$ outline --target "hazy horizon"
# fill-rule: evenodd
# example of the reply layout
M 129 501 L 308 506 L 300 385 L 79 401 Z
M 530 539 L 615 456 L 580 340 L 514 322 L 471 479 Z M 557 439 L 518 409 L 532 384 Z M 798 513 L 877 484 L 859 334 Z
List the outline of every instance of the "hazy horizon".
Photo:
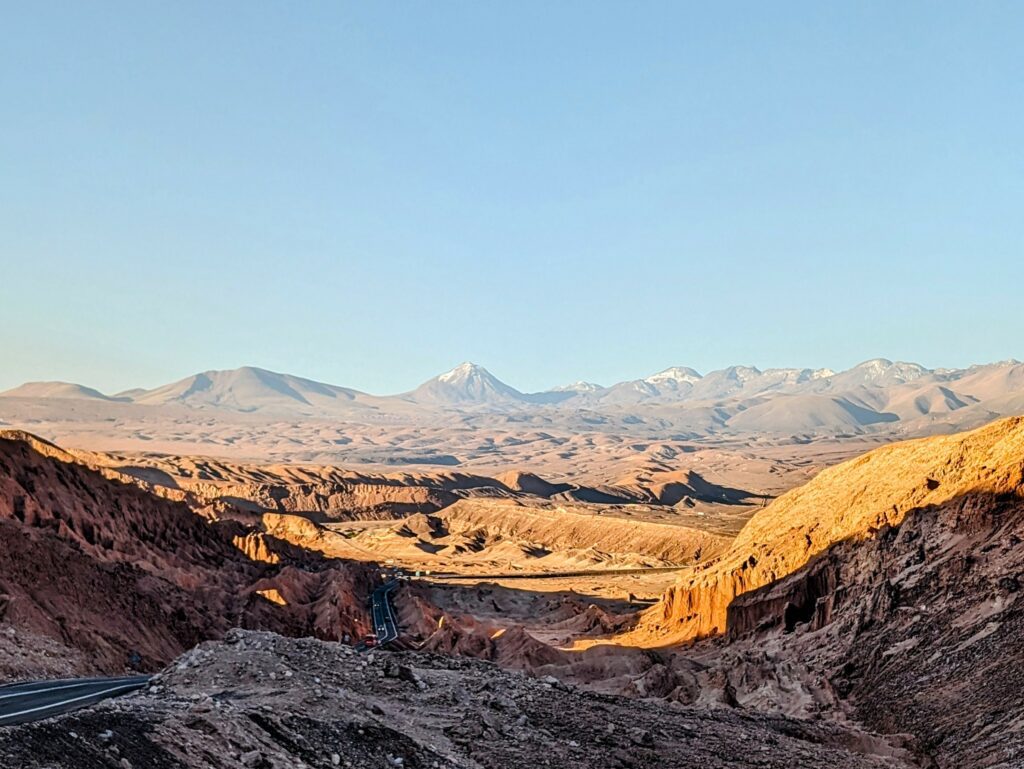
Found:
M 1019 288 L 1024 275 L 1019 136 L 1024 135 L 1019 6 L 866 3 L 847 8 L 797 2 L 788 13 L 755 2 L 719 7 L 665 3 L 636 7 L 572 2 L 558 5 L 387 7 L 317 2 L 296 8 L 186 3 L 157 10 L 123 2 L 76 7 L 40 4 L 10 9 L 0 63 L 5 142 L 0 143 L 0 310 L 1 390 L 32 380 L 73 380 L 107 392 L 166 383 L 203 370 L 253 365 L 377 393 L 402 392 L 464 360 L 476 361 L 522 391 L 538 391 L 580 379 L 606 384 L 642 377 L 676 364 L 706 371 L 736 364 L 846 368 L 874 356 L 952 368 L 1022 356 Z
M 692 368 L 702 376 L 736 366 L 747 366 L 763 371 L 782 369 L 831 369 L 838 373 L 875 360 L 886 360 L 885 356 L 875 356 L 852 364 L 838 367 L 809 365 L 801 366 L 761 366 L 751 363 L 735 363 L 708 369 L 701 369 L 683 364 L 672 364 L 652 371 L 601 382 L 579 378 L 565 380 L 538 388 L 524 388 L 484 363 L 476 361 L 464 361 L 409 384 L 400 390 L 388 391 L 372 391 L 341 381 L 321 380 L 299 371 L 276 370 L 253 364 L 242 364 L 236 367 L 216 367 L 187 372 L 167 380 L 141 384 L 118 385 L 108 388 L 99 387 L 90 382 L 65 379 L 35 380 L 22 380 L 8 386 L 0 377 L 0 392 L 24 384 L 36 382 L 63 382 L 91 387 L 106 395 L 116 395 L 136 389 L 149 389 L 179 381 L 198 374 L 219 371 L 231 371 L 244 368 L 261 369 L 331 385 L 347 387 L 370 394 L 384 396 L 399 395 L 410 391 L 419 385 L 466 364 L 470 364 L 484 369 L 498 379 L 524 393 L 549 391 L 555 388 L 582 382 L 608 387 L 616 384 L 644 379 L 672 368 Z M 977 366 L 995 365 L 1016 362 L 1016 358 L 1009 357 L 990 361 L 977 361 L 961 366 L 929 365 L 917 360 L 896 359 L 890 362 L 917 364 L 932 370 L 961 370 Z

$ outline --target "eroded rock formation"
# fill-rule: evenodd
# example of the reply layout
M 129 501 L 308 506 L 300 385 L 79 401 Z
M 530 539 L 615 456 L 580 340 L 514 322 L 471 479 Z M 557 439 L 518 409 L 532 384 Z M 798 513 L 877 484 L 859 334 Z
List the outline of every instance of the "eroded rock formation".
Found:
M 0 437 L 0 620 L 17 635 L 52 639 L 90 670 L 117 671 L 130 664 L 145 669 L 156 668 L 202 640 L 218 637 L 232 626 L 264 628 L 287 634 L 314 634 L 327 639 L 358 633 L 367 626 L 362 600 L 369 591 L 369 570 L 364 566 L 327 561 L 233 521 L 211 522 L 182 503 L 152 495 L 134 485 L 113 480 L 75 461 L 73 456 L 19 434 Z M 285 599 L 283 603 L 269 600 L 260 592 L 272 590 Z
M 1024 473 L 1024 418 L 1010 418 L 966 434 L 916 440 L 879 448 L 856 459 L 821 472 L 814 480 L 782 496 L 746 524 L 725 554 L 688 572 L 643 619 L 642 631 L 680 642 L 725 633 L 730 604 L 739 596 L 792 574 L 839 542 L 874 539 L 882 529 L 899 525 L 909 513 L 959 500 L 1020 495 Z M 806 621 L 815 588 L 809 581 L 807 597 L 789 601 L 790 622 Z M 749 610 L 733 612 L 744 630 L 760 620 Z M 776 614 L 781 606 L 766 607 L 767 613 Z M 821 572 L 816 579 L 828 581 L 828 575 Z

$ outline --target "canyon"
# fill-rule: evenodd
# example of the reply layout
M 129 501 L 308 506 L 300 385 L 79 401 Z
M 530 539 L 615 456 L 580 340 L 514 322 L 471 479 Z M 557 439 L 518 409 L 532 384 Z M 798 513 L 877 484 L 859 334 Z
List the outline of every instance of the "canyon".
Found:
M 1012 767 L 1024 748 L 1020 740 L 1020 641 L 1024 620 L 1016 601 L 1024 571 L 1024 418 L 1012 417 L 966 432 L 887 443 L 848 459 L 834 447 L 815 463 L 780 465 L 723 447 L 699 447 L 685 456 L 707 460 L 606 482 L 573 482 L 519 469 L 485 474 L 444 469 L 389 472 L 196 456 L 64 448 L 19 429 L 0 432 L 0 675 L 8 679 L 165 670 L 145 691 L 80 714 L 1 731 L 0 752 L 12 766 L 103 766 L 120 757 L 155 766 L 189 766 L 191 751 L 203 751 L 208 766 L 330 765 L 332 753 L 356 756 L 359 767 L 402 755 L 406 766 L 531 765 L 544 750 L 565 765 L 651 766 L 705 757 L 713 744 L 721 766 L 777 766 Z M 367 598 L 385 571 L 410 574 L 395 593 L 403 651 L 373 651 L 369 669 L 349 649 L 370 630 Z M 562 698 L 569 710 L 599 708 L 609 732 L 588 738 L 592 715 L 569 720 L 546 709 Z M 305 694 L 260 677 L 282 666 L 309 681 Z M 257 702 L 285 712 L 258 732 L 245 729 Z M 462 692 L 490 691 L 515 700 L 481 712 Z M 475 709 L 485 715 L 474 737 L 463 739 L 453 725 Z M 313 704 L 340 715 L 299 720 L 285 711 Z M 638 701 L 668 721 L 633 724 Z M 432 696 L 448 704 L 452 720 L 427 716 Z M 774 475 L 772 494 L 738 481 Z M 120 737 L 98 744 L 93 737 L 103 723 Z M 321 684 L 351 667 L 342 690 Z M 728 483 L 712 468 L 736 462 Z M 61 744 L 60 756 L 40 745 Z

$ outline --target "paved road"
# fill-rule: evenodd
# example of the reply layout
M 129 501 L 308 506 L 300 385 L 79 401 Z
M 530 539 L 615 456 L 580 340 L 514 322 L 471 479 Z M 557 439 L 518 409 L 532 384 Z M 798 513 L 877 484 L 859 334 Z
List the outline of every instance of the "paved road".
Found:
M 151 679 L 150 675 L 113 678 L 98 678 L 67 680 L 48 680 L 14 684 L 0 687 L 0 726 L 8 726 L 43 719 L 89 706 L 108 698 L 120 696 L 144 687 Z
M 390 580 L 374 590 L 371 603 L 373 624 L 378 646 L 397 640 L 399 634 L 397 620 L 390 599 L 390 594 L 397 586 L 397 581 Z

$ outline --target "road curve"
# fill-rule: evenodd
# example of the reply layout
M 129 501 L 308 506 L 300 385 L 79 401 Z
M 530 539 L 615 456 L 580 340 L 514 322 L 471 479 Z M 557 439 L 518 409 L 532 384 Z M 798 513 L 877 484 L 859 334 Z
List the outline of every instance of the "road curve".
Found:
M 397 618 L 390 601 L 390 594 L 398 585 L 397 581 L 390 580 L 374 590 L 371 601 L 374 632 L 377 639 L 377 647 L 397 640 L 399 634 Z
M 120 696 L 144 687 L 150 682 L 152 676 L 131 676 L 131 677 L 48 680 L 18 683 L 0 687 L 0 727 L 20 724 L 43 719 L 93 705 L 105 699 Z

